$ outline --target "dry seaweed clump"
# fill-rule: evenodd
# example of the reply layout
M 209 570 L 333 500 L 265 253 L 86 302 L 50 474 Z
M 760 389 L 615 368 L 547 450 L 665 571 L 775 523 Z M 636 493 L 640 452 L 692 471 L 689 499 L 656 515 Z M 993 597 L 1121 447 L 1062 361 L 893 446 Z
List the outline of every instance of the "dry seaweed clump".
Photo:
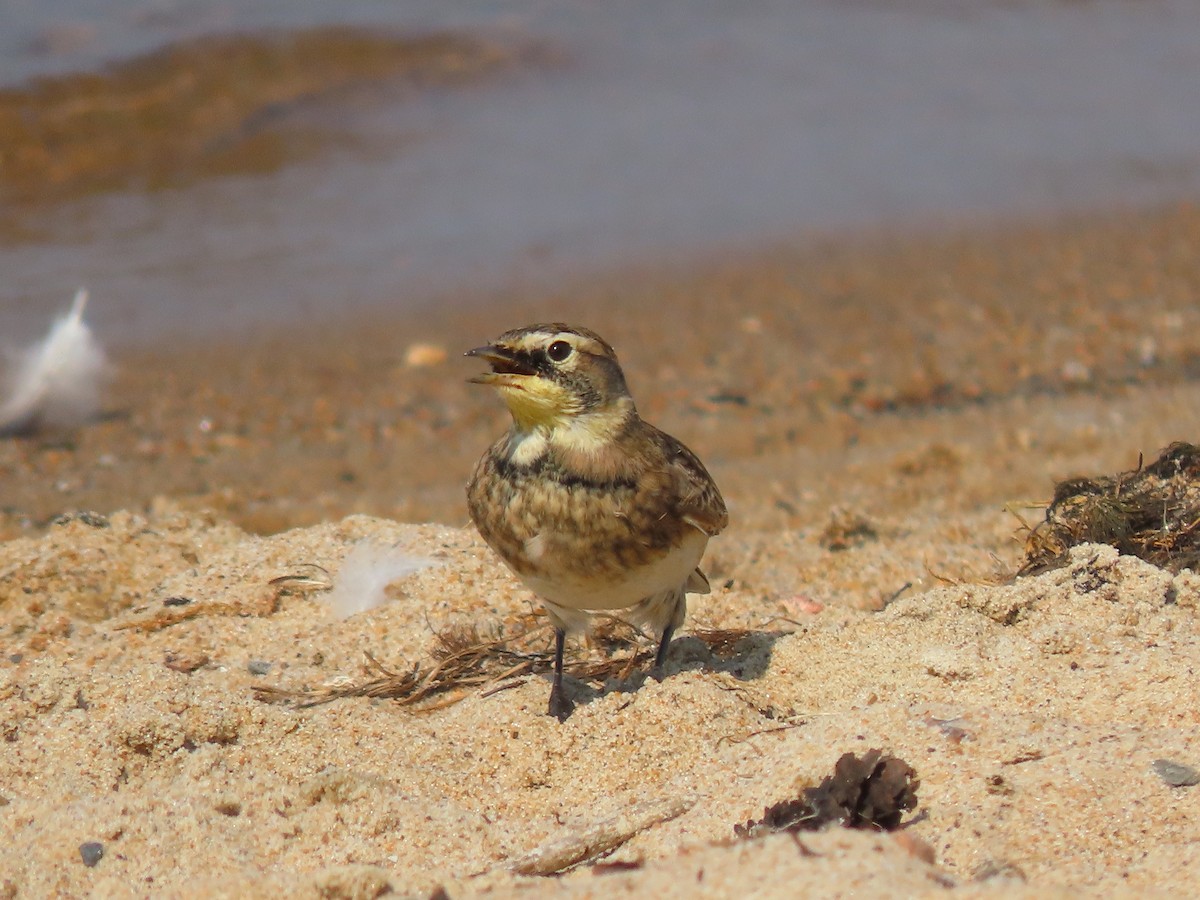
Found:
M 903 813 L 916 808 L 919 782 L 913 769 L 898 757 L 883 754 L 880 749 L 871 749 L 862 758 L 848 752 L 838 759 L 833 775 L 825 778 L 816 788 L 805 788 L 800 797 L 780 802 L 766 808 L 762 819 L 735 826 L 736 836 L 751 838 L 779 832 L 815 831 L 834 823 L 850 828 L 893 830 L 899 826 Z
M 1058 484 L 1044 520 L 1031 530 L 1025 544 L 1025 559 L 1017 575 L 1034 575 L 1061 565 L 1072 547 L 1085 543 L 1108 543 L 1121 553 L 1135 556 L 1172 572 L 1195 567 L 1200 560 L 1200 447 L 1179 441 L 1166 448 L 1154 462 L 1117 475 L 1068 479 Z

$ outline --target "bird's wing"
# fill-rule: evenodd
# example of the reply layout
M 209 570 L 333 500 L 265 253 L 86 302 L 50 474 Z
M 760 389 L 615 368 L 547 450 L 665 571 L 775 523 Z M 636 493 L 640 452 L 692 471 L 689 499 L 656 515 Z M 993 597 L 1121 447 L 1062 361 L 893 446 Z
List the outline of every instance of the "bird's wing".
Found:
M 690 575 L 685 585 L 686 592 L 700 594 L 708 594 L 712 591 L 707 578 L 703 572 L 697 567 Z
M 664 440 L 664 448 L 671 471 L 675 475 L 677 498 L 677 512 L 684 521 L 711 537 L 720 533 L 728 523 L 728 514 L 724 501 L 716 484 L 698 457 L 679 441 L 664 433 L 658 432 Z

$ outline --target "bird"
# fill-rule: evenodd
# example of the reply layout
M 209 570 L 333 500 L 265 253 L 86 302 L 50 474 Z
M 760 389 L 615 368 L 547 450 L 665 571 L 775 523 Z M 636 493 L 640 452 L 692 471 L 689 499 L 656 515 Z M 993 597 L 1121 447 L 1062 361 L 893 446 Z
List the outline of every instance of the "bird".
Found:
M 686 593 L 709 593 L 711 586 L 699 566 L 709 540 L 727 528 L 728 514 L 721 492 L 699 458 L 682 443 L 640 418 L 613 347 L 593 331 L 561 322 L 516 328 L 464 354 L 488 362 L 492 370 L 468 380 L 497 389 L 511 414 L 512 425 L 480 458 L 466 488 L 470 516 L 484 541 L 541 601 L 555 629 L 554 666 L 548 713 L 563 722 L 575 707 L 563 689 L 563 656 L 567 633 L 584 629 L 592 613 L 628 609 L 628 619 L 651 627 L 660 637 L 652 672 L 660 675 L 672 636 L 686 617 Z

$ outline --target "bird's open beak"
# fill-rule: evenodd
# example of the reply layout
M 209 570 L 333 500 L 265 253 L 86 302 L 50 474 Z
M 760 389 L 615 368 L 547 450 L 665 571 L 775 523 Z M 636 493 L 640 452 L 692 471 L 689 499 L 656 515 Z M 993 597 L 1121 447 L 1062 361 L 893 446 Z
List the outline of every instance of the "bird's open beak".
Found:
M 493 371 L 480 374 L 467 380 L 471 383 L 507 386 L 516 386 L 520 378 L 536 375 L 535 370 L 516 353 L 506 348 L 493 345 L 489 345 L 468 350 L 464 355 L 470 357 L 479 357 L 490 363 Z

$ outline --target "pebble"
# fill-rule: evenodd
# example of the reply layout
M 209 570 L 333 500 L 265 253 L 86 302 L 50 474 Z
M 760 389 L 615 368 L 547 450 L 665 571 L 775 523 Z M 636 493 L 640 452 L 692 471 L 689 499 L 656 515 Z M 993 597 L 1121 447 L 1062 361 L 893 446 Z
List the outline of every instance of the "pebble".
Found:
M 447 350 L 438 344 L 416 343 L 408 347 L 405 354 L 405 365 L 410 368 L 419 368 L 439 365 L 447 359 Z
M 1070 385 L 1086 385 L 1092 380 L 1092 370 L 1082 361 L 1072 359 L 1065 362 L 1061 367 L 1060 376 L 1064 382 Z
M 1186 787 L 1200 784 L 1200 771 L 1190 766 L 1165 759 L 1156 759 L 1153 764 L 1153 769 L 1166 784 L 1173 787 Z
M 255 659 L 248 661 L 247 668 L 250 674 L 258 676 L 265 675 L 269 672 L 273 664 L 269 661 Z
M 83 864 L 88 867 L 93 867 L 100 861 L 104 854 L 104 848 L 102 843 L 94 841 L 91 841 L 80 844 L 79 851 Z
M 185 652 L 179 653 L 167 652 L 164 656 L 164 665 L 172 670 L 186 674 L 191 674 L 209 663 L 211 659 L 207 654 L 200 652 Z

